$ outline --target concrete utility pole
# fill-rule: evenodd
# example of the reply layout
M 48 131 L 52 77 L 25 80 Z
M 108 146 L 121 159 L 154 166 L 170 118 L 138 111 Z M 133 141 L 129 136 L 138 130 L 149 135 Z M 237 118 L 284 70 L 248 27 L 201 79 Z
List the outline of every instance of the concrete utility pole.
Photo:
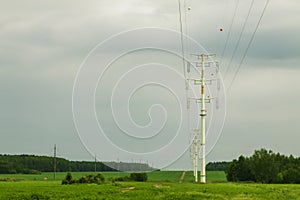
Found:
M 198 149 L 199 149 L 198 145 L 198 141 L 200 138 L 200 161 L 201 167 L 200 182 L 202 183 L 206 183 L 206 171 L 205 166 L 206 168 L 205 153 L 205 136 L 206 130 L 205 125 L 207 113 L 206 108 L 206 102 L 211 100 L 211 98 L 206 98 L 205 95 L 205 86 L 206 82 L 205 75 L 205 64 L 209 63 L 211 62 L 206 62 L 207 57 L 215 56 L 215 54 L 193 54 L 195 57 L 196 55 L 199 60 L 200 58 L 200 62 L 197 62 L 196 63 L 196 67 L 200 63 L 201 71 L 201 78 L 199 79 L 188 79 L 194 81 L 194 84 L 200 84 L 201 90 L 200 88 L 201 95 L 200 99 L 196 99 L 196 101 L 200 101 L 201 105 L 200 112 L 200 120 L 201 124 L 200 133 L 200 137 L 199 139 L 198 136 L 198 130 L 195 130 L 195 135 L 193 145 L 194 143 L 193 158 L 193 164 L 194 170 L 195 182 L 198 182 Z
M 202 65 L 201 76 L 201 109 L 200 113 L 201 121 L 201 145 L 201 156 L 200 160 L 201 164 L 201 183 L 206 183 L 206 178 L 205 159 L 205 120 L 206 116 L 205 99 L 205 65 L 205 54 L 201 54 L 201 61 Z
M 56 148 L 56 144 L 54 144 L 54 150 L 53 163 L 53 167 L 54 177 L 53 177 L 55 181 L 56 179 L 56 173 L 57 169 L 55 168 L 57 168 L 56 164 L 57 166 L 56 157 L 56 153 L 57 149 Z
M 198 140 L 199 130 L 195 129 L 197 130 L 194 130 L 195 136 L 194 135 L 193 148 L 193 164 L 194 172 L 195 182 L 198 182 L 198 150 L 199 152 L 198 147 Z
M 94 170 L 96 174 L 97 168 L 97 160 L 96 153 L 94 159 L 95 157 L 94 168 Z

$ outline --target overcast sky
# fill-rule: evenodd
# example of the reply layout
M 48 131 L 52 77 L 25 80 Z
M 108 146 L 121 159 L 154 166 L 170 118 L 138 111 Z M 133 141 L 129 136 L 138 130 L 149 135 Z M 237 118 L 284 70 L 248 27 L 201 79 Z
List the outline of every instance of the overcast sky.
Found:
M 92 157 L 81 142 L 73 122 L 72 105 L 72 90 L 76 75 L 84 59 L 95 46 L 109 37 L 122 31 L 144 27 L 157 27 L 179 31 L 178 1 L 167 0 L 163 1 L 153 0 L 108 0 L 74 1 L 66 0 L 54 1 L 16 0 L 6 1 L 2 0 L 0 11 L 0 109 L 1 113 L 0 144 L 0 153 L 19 154 L 23 153 L 49 155 L 53 153 L 53 145 L 57 143 L 59 156 L 74 160 L 92 160 Z M 251 155 L 255 149 L 264 147 L 278 152 L 300 156 L 299 136 L 300 120 L 300 89 L 299 69 L 300 59 L 300 8 L 296 0 L 283 1 L 271 0 L 239 72 L 227 94 L 226 119 L 224 128 L 217 143 L 207 157 L 207 161 L 231 160 L 242 154 Z M 220 68 L 224 76 L 250 6 L 251 0 L 243 1 L 238 5 L 226 49 L 222 55 L 237 0 L 205 0 L 201 1 L 186 0 L 186 5 L 182 4 L 182 9 L 192 8 L 183 14 L 183 26 L 187 26 L 188 34 L 204 47 L 208 52 L 217 53 L 217 59 L 221 61 Z M 266 1 L 257 1 L 254 4 L 238 48 L 224 81 L 226 89 L 231 82 L 261 14 Z M 148 120 L 145 113 L 151 104 L 142 97 L 144 93 L 140 93 L 140 99 L 145 103 L 130 104 L 138 122 L 143 123 Z M 177 168 L 186 167 L 189 157 L 188 152 L 172 167 Z M 96 104 L 97 112 L 107 112 L 107 107 Z M 135 43 L 135 38 L 123 42 L 125 47 Z M 104 53 L 111 54 L 118 53 L 118 49 L 110 48 Z M 134 59 L 144 60 L 146 53 L 139 58 L 139 53 Z M 124 60 L 124 65 L 134 64 Z M 156 52 L 156 56 L 165 56 Z M 172 44 L 166 44 L 169 49 Z M 177 63 L 180 67 L 180 58 Z M 111 160 L 116 160 L 115 155 Z

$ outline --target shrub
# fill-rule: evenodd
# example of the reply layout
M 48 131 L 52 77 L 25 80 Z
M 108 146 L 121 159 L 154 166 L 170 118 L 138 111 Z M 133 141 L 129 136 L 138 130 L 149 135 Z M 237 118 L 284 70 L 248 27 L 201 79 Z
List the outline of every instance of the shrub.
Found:
M 86 177 L 84 176 L 80 178 L 79 177 L 78 183 L 87 183 L 88 182 Z
M 69 172 L 68 172 L 65 178 L 65 179 L 62 180 L 62 185 L 72 184 L 73 183 L 72 180 L 72 174 Z
M 105 177 L 101 174 L 100 173 L 94 176 L 95 183 L 96 182 L 98 184 L 103 183 L 105 181 Z
M 62 185 L 66 185 L 70 183 L 66 180 L 64 178 L 62 181 Z
M 131 178 L 127 176 L 123 176 L 125 177 L 119 177 L 114 180 L 116 181 L 131 181 Z
M 104 176 L 102 174 L 92 175 L 84 176 L 78 179 L 79 180 L 73 179 L 72 180 L 72 176 L 71 173 L 68 173 L 66 177 L 62 182 L 63 185 L 70 184 L 81 183 L 79 184 L 89 183 L 93 183 L 100 184 L 104 182 L 105 180 Z
M 144 173 L 131 173 L 130 175 L 130 179 L 133 181 L 142 182 L 146 182 L 147 180 L 147 174 L 143 172 Z

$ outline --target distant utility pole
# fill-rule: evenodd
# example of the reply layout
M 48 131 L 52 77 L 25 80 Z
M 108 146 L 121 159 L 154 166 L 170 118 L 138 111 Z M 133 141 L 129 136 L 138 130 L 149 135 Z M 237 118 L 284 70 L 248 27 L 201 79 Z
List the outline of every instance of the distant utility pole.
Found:
M 142 159 L 140 159 L 140 173 L 142 170 Z
M 119 178 L 120 165 L 120 161 L 118 157 L 117 160 L 117 168 L 118 176 Z
M 200 114 L 201 129 L 200 130 L 200 139 L 199 137 L 198 139 L 198 134 L 199 130 L 195 130 L 195 135 L 193 143 L 193 164 L 194 170 L 195 182 L 198 182 L 198 148 L 199 150 L 198 143 L 199 138 L 200 140 L 200 150 L 201 150 L 200 154 L 201 172 L 200 176 L 201 178 L 200 182 L 202 183 L 206 183 L 205 154 L 205 134 L 206 128 L 205 130 L 206 112 L 206 102 L 210 103 L 211 98 L 210 97 L 206 98 L 205 93 L 205 86 L 206 82 L 205 75 L 205 64 L 208 64 L 212 62 L 206 62 L 207 57 L 215 56 L 215 54 L 192 54 L 195 56 L 200 60 L 200 62 L 196 62 L 196 67 L 201 67 L 201 78 L 199 79 L 188 79 L 194 81 L 195 86 L 196 85 L 200 85 L 201 89 L 200 88 L 201 97 L 199 98 L 191 98 L 197 100 L 195 101 L 201 103 Z
M 53 167 L 54 177 L 53 177 L 55 181 L 56 179 L 56 172 L 57 168 L 56 164 L 57 166 L 56 157 L 56 150 L 57 152 L 56 144 L 54 144 L 54 150 L 53 163 Z
M 97 168 L 97 158 L 95 153 L 95 157 L 94 170 L 96 174 Z

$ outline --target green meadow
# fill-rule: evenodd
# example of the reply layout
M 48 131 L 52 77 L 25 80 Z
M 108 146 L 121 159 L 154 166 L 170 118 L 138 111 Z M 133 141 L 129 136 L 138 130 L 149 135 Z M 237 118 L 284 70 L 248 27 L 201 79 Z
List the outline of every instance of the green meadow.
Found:
M 153 181 L 176 182 L 180 182 L 178 181 L 187 182 L 194 182 L 194 178 L 193 173 L 192 171 L 186 171 L 182 181 L 180 179 L 183 173 L 183 171 L 153 171 L 147 173 L 148 177 L 148 181 Z M 45 172 L 47 173 L 35 174 L 0 174 L 0 180 L 2 179 L 9 178 L 13 180 L 26 180 L 45 181 L 49 181 L 53 180 L 54 174 L 49 172 Z M 226 176 L 224 172 L 222 171 L 207 171 L 207 180 L 211 182 L 226 182 Z M 131 172 L 99 172 L 104 175 L 106 179 L 120 177 L 125 176 L 129 176 Z M 91 174 L 95 174 L 95 172 L 72 172 L 72 177 L 77 179 L 83 176 Z M 59 172 L 57 173 L 56 174 L 56 180 L 61 180 L 65 178 L 66 174 L 66 172 Z
M 197 184 L 193 183 L 193 173 L 189 171 L 184 173 L 184 178 L 181 171 L 157 171 L 148 173 L 148 182 L 113 182 L 107 181 L 101 185 L 90 184 L 61 185 L 61 181 L 67 173 L 57 173 L 57 181 L 52 181 L 53 173 L 43 173 L 39 175 L 18 175 L 20 174 L 11 175 L 1 174 L 0 179 L 0 199 L 17 199 L 28 200 L 47 199 L 51 200 L 58 199 L 78 199 L 87 200 L 120 199 L 211 199 L 300 199 L 300 185 L 292 184 L 270 184 L 238 183 L 230 183 L 226 182 L 225 172 L 208 172 L 207 176 L 208 184 Z M 129 175 L 131 173 L 123 172 L 105 172 L 101 173 L 107 178 Z M 72 173 L 74 178 L 78 178 L 84 175 L 92 174 L 87 172 Z M 45 176 L 49 179 L 44 180 Z

